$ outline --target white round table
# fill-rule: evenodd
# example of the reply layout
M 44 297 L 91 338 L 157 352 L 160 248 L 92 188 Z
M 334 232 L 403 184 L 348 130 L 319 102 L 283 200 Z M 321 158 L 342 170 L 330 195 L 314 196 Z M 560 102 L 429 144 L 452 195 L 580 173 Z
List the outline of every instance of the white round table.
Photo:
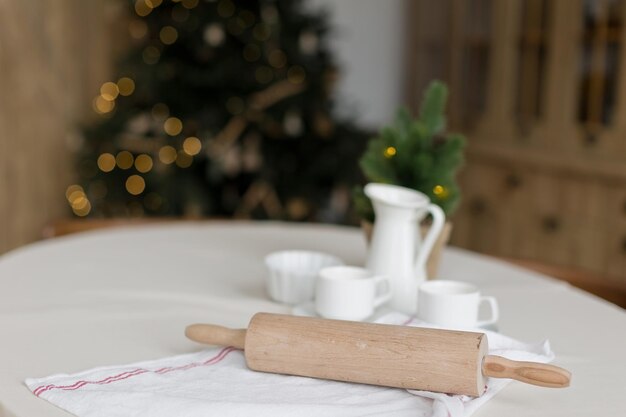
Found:
M 40 242 L 17 250 L 0 257 L 0 417 L 69 416 L 65 412 L 34 396 L 22 382 L 27 377 L 39 377 L 61 372 L 71 373 L 102 365 L 120 364 L 196 351 L 200 347 L 184 338 L 183 329 L 188 323 L 209 322 L 244 328 L 252 315 L 259 311 L 289 313 L 290 308 L 271 301 L 266 297 L 264 256 L 274 250 L 299 248 L 323 251 L 337 255 L 349 264 L 363 265 L 366 250 L 361 230 L 352 228 L 316 225 L 239 222 L 199 222 L 147 226 L 91 232 Z M 499 329 L 502 333 L 524 341 L 535 342 L 548 337 L 557 356 L 556 363 L 572 371 L 572 385 L 569 389 L 549 390 L 514 382 L 476 412 L 475 416 L 626 416 L 626 313 L 622 309 L 567 285 L 480 255 L 449 247 L 444 253 L 440 276 L 475 283 L 487 294 L 498 297 L 501 313 Z

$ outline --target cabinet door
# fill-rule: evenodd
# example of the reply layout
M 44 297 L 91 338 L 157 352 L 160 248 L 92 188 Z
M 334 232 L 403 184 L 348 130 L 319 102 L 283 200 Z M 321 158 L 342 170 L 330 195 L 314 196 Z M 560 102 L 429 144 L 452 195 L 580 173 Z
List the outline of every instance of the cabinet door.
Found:
M 410 0 L 409 5 L 412 24 L 409 26 L 407 59 L 408 87 L 407 100 L 412 110 L 417 111 L 424 89 L 432 79 L 441 79 L 449 85 L 451 92 L 448 105 L 448 119 L 450 126 L 466 131 L 471 130 L 486 108 L 486 91 L 489 74 L 489 65 L 495 17 L 493 9 L 499 2 L 491 0 Z
M 469 164 L 461 172 L 459 176 L 460 187 L 464 192 L 460 205 L 453 218 L 454 226 L 452 237 L 452 243 L 459 246 L 478 251 L 489 251 L 489 242 L 494 240 L 494 231 L 497 227 L 497 211 L 495 207 L 490 207 L 489 189 L 483 182 L 483 178 L 489 178 L 493 171 L 489 166 Z
M 605 187 L 607 197 L 609 202 L 607 209 L 604 214 L 607 226 L 606 243 L 606 252 L 607 256 L 605 272 L 610 279 L 616 279 L 626 283 L 626 184 L 612 184 Z
M 568 252 L 564 264 L 573 266 L 600 273 L 604 271 L 606 260 L 606 237 L 608 233 L 608 225 L 604 214 L 608 206 L 608 199 L 605 186 L 601 180 L 586 178 L 564 178 L 562 182 L 563 187 L 560 211 L 567 226 L 567 240 L 566 245 Z
M 481 252 L 524 259 L 531 259 L 553 264 L 573 266 L 604 273 L 607 262 L 607 237 L 612 226 L 606 215 L 609 202 L 607 187 L 601 181 L 539 171 L 528 166 L 508 166 L 483 161 L 479 164 L 470 163 L 462 173 L 460 181 L 465 192 L 461 206 L 455 218 L 454 243 Z M 626 211 L 623 216 L 625 225 L 623 234 L 613 239 L 622 240 L 624 253 L 618 253 L 618 258 L 626 258 Z M 626 191 L 620 198 L 621 210 L 626 210 Z M 621 250 L 622 246 L 613 244 Z
M 549 263 L 582 268 L 598 272 L 602 271 L 605 258 L 605 245 L 602 238 L 606 232 L 606 223 L 602 214 L 607 205 L 603 185 L 595 180 L 557 175 L 548 172 L 532 174 L 532 194 L 533 206 L 532 211 L 537 255 L 535 259 Z
M 504 166 L 483 163 L 475 164 L 470 162 L 460 175 L 461 187 L 465 192 L 458 211 L 454 218 L 453 243 L 471 249 L 481 252 L 505 256 L 515 256 L 521 245 L 528 241 L 527 234 L 527 211 L 528 199 L 524 198 L 522 184 L 523 180 L 518 172 Z

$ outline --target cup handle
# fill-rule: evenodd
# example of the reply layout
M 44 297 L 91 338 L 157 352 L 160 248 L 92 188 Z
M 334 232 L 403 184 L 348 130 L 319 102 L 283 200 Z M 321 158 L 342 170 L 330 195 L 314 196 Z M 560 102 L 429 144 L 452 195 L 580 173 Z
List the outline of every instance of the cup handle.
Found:
M 374 303 L 374 308 L 378 307 L 391 299 L 392 295 L 391 287 L 391 283 L 389 277 L 383 276 L 378 276 L 373 279 L 377 288 L 378 288 L 381 283 L 386 283 L 386 291 L 381 294 L 375 298 Z
M 475 326 L 479 327 L 489 325 L 496 323 L 499 317 L 499 310 L 497 301 L 495 297 L 489 296 L 481 297 L 479 305 L 484 302 L 488 302 L 490 306 L 491 310 L 491 318 L 486 320 L 478 321 Z

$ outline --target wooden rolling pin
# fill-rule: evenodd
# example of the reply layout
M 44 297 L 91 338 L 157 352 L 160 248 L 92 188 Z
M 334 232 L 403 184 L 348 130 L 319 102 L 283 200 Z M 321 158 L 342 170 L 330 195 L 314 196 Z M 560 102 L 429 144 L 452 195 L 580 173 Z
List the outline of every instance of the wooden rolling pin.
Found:
M 187 327 L 186 334 L 192 340 L 206 344 L 230 346 L 244 349 L 247 365 L 252 370 L 393 387 L 478 396 L 486 390 L 485 377 L 508 378 L 545 387 L 568 387 L 570 382 L 570 372 L 556 366 L 531 362 L 518 362 L 487 354 L 488 348 L 487 337 L 481 333 L 466 332 L 291 316 L 265 313 L 258 313 L 251 319 L 248 329 L 232 329 L 206 324 L 195 324 Z

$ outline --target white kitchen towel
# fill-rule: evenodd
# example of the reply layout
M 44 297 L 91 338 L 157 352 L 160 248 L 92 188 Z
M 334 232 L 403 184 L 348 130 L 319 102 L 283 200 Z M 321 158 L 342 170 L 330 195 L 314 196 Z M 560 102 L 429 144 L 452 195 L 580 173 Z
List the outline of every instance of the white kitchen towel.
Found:
M 29 389 L 37 396 L 80 417 L 110 417 L 145 416 L 149 417 L 242 416 L 295 416 L 419 416 L 446 417 L 469 416 L 507 384 L 509 380 L 489 379 L 486 392 L 478 398 L 429 392 L 397 389 L 256 372 L 247 369 L 242 351 L 229 347 L 208 349 L 195 353 L 126 365 L 101 367 L 74 374 L 59 374 L 41 378 L 29 378 L 25 382 Z M 491 353 L 517 360 L 548 362 L 554 358 L 547 341 L 535 345 L 525 344 L 497 333 L 481 330 L 487 334 Z M 409 325 L 425 325 L 402 314 L 390 313 L 376 321 L 383 323 Z

